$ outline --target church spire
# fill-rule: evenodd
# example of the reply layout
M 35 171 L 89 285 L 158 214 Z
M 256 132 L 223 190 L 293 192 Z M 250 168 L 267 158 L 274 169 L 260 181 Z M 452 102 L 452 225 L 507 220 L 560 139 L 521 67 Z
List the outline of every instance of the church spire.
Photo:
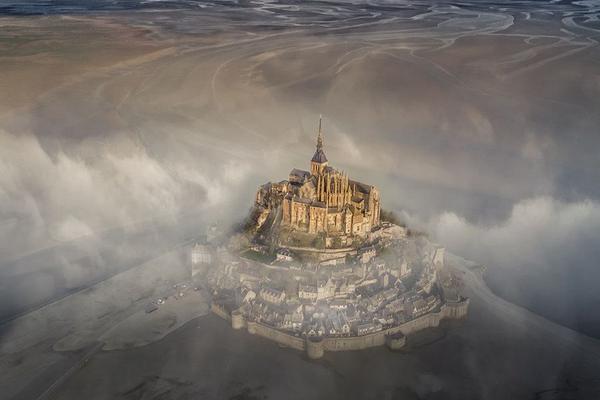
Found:
M 322 150 L 323 146 L 322 133 L 322 115 L 320 115 L 319 120 L 319 124 L 317 142 L 317 150 Z
M 319 120 L 319 124 L 317 140 L 316 150 L 311 160 L 311 174 L 317 176 L 322 174 L 328 162 L 323 150 L 322 127 L 322 117 L 320 116 Z

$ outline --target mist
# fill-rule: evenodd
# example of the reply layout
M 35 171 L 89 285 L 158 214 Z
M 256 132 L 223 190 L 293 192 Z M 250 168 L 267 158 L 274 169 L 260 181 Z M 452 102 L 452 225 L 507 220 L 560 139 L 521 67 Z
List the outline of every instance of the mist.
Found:
M 452 252 L 486 266 L 485 279 L 496 295 L 591 337 L 600 338 L 600 317 L 590 311 L 598 308 L 600 213 L 600 68 L 598 8 L 593 2 L 513 2 L 444 4 L 389 2 L 322 2 L 306 5 L 261 2 L 240 5 L 217 2 L 100 2 L 52 7 L 35 2 L 10 2 L 0 7 L 0 255 L 0 319 L 7 320 L 153 259 L 200 237 L 211 222 L 227 228 L 245 219 L 259 184 L 286 179 L 291 168 L 307 168 L 314 149 L 319 115 L 323 115 L 325 148 L 331 164 L 356 178 L 379 186 L 384 208 L 395 212 L 413 229 L 423 231 Z
M 283 179 L 292 167 L 306 167 L 313 146 L 317 115 L 325 115 L 325 144 L 333 164 L 383 188 L 384 207 L 406 215 L 417 227 L 425 227 L 442 242 L 462 236 L 467 225 L 488 239 L 471 250 L 454 239 L 452 247 L 473 257 L 496 252 L 499 256 L 482 260 L 492 268 L 515 264 L 508 256 L 520 252 L 519 239 L 501 240 L 490 226 L 512 226 L 516 209 L 539 197 L 568 208 L 598 200 L 598 127 L 600 79 L 592 61 L 599 56 L 582 24 L 569 35 L 560 31 L 560 19 L 544 18 L 544 33 L 517 29 L 503 14 L 460 12 L 440 6 L 434 12 L 455 22 L 469 17 L 493 35 L 481 36 L 479 28 L 406 29 L 391 22 L 384 31 L 376 24 L 341 29 L 343 19 L 330 21 L 321 31 L 268 32 L 257 26 L 254 32 L 219 28 L 228 16 L 214 15 L 201 36 L 188 24 L 171 25 L 173 16 L 156 21 L 154 16 L 83 16 L 24 19 L 4 18 L 4 36 L 21 38 L 19 52 L 3 59 L 2 85 L 10 95 L 2 99 L 0 199 L 2 212 L 3 258 L 9 261 L 40 248 L 144 221 L 175 220 L 190 212 L 231 224 L 245 216 L 256 187 L 265 181 Z M 422 18 L 417 8 L 399 7 L 393 10 L 409 26 Z M 583 263 L 564 254 L 559 265 L 571 269 Z M 590 246 L 589 241 L 575 236 L 573 246 Z M 466 222 L 462 225 L 448 223 L 448 214 Z M 592 221 L 584 220 L 580 229 L 596 229 Z M 52 30 L 56 23 L 65 25 L 62 34 Z M 81 57 L 69 56 L 75 47 Z
M 564 203 L 548 197 L 539 197 L 521 201 L 513 207 L 510 217 L 498 225 L 488 226 L 473 225 L 454 213 L 446 213 L 431 222 L 431 232 L 441 243 L 445 243 L 452 251 L 487 265 L 488 284 L 501 295 L 538 312 L 545 316 L 597 338 L 600 322 L 590 310 L 596 309 L 599 303 L 596 287 L 597 261 L 600 254 L 596 244 L 600 225 L 600 206 L 597 202 L 587 201 Z

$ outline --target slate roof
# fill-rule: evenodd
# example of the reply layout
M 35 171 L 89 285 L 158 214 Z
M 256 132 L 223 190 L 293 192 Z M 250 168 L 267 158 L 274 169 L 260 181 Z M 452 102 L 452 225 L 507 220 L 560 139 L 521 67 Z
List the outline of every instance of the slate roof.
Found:
M 322 149 L 317 149 L 315 153 L 312 158 L 312 161 L 315 162 L 320 163 L 324 163 L 328 161 Z
M 290 175 L 291 176 L 296 176 L 301 178 L 305 178 L 309 176 L 310 176 L 310 172 L 308 171 L 297 169 L 295 168 L 291 170 Z

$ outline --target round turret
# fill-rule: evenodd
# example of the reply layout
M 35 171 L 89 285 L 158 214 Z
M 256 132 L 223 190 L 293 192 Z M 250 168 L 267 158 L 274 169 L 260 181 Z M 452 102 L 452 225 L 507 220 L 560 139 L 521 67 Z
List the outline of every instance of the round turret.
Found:
M 318 359 L 324 356 L 323 338 L 319 336 L 311 336 L 306 338 L 306 348 L 307 354 L 310 359 Z
M 231 322 L 232 328 L 238 330 L 243 328 L 244 326 L 244 318 L 242 314 L 239 310 L 236 310 L 231 313 Z
M 387 335 L 385 340 L 387 347 L 391 350 L 399 350 L 403 348 L 405 346 L 406 342 L 406 336 L 405 336 L 400 332 L 397 333 L 388 335 Z

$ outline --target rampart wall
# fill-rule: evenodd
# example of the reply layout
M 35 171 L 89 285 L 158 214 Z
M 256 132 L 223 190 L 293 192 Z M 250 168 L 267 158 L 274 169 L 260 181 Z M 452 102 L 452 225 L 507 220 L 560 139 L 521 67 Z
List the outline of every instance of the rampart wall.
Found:
M 213 302 L 212 304 L 211 302 L 211 311 L 215 314 L 224 319 L 228 321 L 231 321 L 231 314 L 222 306 L 218 304 Z
M 358 350 L 385 345 L 395 350 L 401 348 L 405 343 L 405 337 L 421 330 L 432 327 L 437 327 L 443 319 L 460 319 L 466 317 L 469 303 L 469 299 L 462 299 L 461 301 L 443 304 L 438 312 L 431 312 L 400 325 L 374 333 L 361 336 L 341 337 L 326 337 L 314 340 L 307 346 L 307 342 L 311 338 L 303 338 L 292 335 L 267 325 L 258 322 L 245 320 L 239 311 L 234 311 L 235 315 L 234 319 L 223 307 L 216 304 L 211 304 L 211 310 L 220 317 L 232 322 L 232 326 L 237 330 L 245 326 L 249 333 L 257 335 L 294 349 L 307 352 L 310 358 L 319 358 L 326 351 L 339 351 Z
M 305 247 L 287 246 L 287 245 L 283 246 L 295 252 L 302 253 L 310 255 L 319 261 L 326 261 L 343 257 L 347 255 L 356 255 L 357 251 L 355 248 L 351 247 L 335 249 L 318 249 L 311 247 Z
M 278 343 L 285 346 L 296 349 L 301 351 L 305 349 L 305 339 L 291 335 L 279 330 L 263 324 L 252 321 L 247 321 L 247 324 L 249 333 L 254 334 L 269 339 Z

